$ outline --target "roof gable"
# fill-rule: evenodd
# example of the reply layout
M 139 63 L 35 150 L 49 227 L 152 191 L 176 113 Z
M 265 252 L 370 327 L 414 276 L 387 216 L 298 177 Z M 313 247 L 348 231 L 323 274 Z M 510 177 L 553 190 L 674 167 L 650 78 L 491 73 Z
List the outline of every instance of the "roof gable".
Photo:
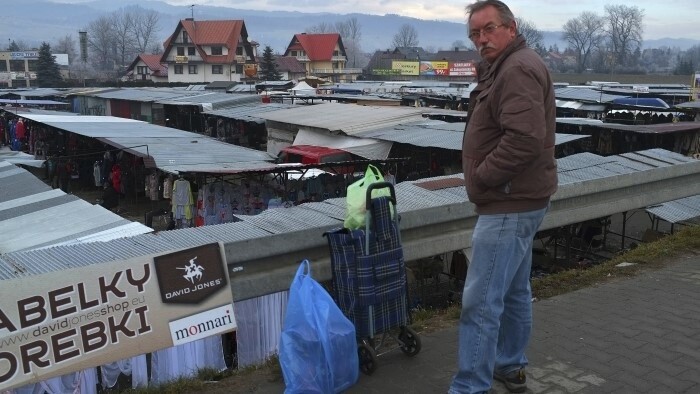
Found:
M 307 71 L 302 64 L 295 57 L 289 56 L 276 56 L 275 60 L 278 66 L 279 71 L 295 73 L 304 73 Z
M 161 59 L 161 55 L 157 54 L 150 54 L 142 53 L 144 54 L 139 54 L 127 69 L 127 73 L 134 70 L 139 61 L 143 62 L 147 66 L 151 72 L 151 75 L 158 76 L 167 76 L 167 66 L 160 63 Z
M 341 54 L 344 56 L 345 52 L 341 37 L 338 33 L 327 33 L 311 34 L 304 33 L 300 34 L 295 34 L 288 47 L 284 55 L 288 55 L 290 49 L 297 45 L 301 46 L 308 56 L 310 61 L 332 61 L 333 53 L 337 45 L 340 49 Z
M 204 20 L 198 21 L 188 19 L 181 20 L 173 33 L 164 43 L 165 49 L 161 62 L 165 60 L 171 50 L 174 43 L 183 30 L 187 32 L 190 42 L 194 44 L 200 56 L 207 62 L 213 62 L 217 61 L 231 63 L 235 58 L 235 51 L 241 39 L 247 40 L 247 31 L 243 20 Z M 228 54 L 223 56 L 221 55 L 207 55 L 201 46 L 215 46 L 220 45 L 228 48 Z

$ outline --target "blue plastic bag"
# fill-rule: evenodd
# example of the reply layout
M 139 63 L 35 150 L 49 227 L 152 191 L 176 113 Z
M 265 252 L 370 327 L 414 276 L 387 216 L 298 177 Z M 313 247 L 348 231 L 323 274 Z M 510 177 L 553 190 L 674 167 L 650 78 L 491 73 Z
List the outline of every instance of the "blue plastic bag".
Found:
M 359 365 L 355 327 L 343 314 L 326 290 L 311 277 L 310 266 L 308 260 L 304 260 L 299 267 L 290 287 L 290 293 L 281 336 L 279 358 L 286 387 L 285 393 L 336 393 L 346 390 L 356 383 L 359 373 Z

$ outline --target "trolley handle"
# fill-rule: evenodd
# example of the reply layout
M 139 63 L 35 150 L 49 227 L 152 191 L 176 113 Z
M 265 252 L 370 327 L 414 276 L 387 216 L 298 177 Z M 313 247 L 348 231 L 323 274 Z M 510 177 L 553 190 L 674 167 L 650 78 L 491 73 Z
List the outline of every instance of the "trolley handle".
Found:
M 366 193 L 366 206 L 368 210 L 371 205 L 372 191 L 376 189 L 389 188 L 391 196 L 390 199 L 394 206 L 396 206 L 396 201 L 395 190 L 393 184 L 389 182 L 383 181 L 385 182 L 375 182 L 368 185 Z

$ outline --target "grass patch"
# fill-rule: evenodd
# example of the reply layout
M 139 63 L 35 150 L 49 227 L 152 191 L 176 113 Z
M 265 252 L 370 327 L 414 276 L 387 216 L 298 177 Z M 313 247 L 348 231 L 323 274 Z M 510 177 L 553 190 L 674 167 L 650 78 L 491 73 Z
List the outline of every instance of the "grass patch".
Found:
M 532 280 L 533 296 L 542 299 L 548 298 L 615 279 L 633 276 L 646 269 L 657 269 L 663 267 L 670 259 L 691 253 L 700 253 L 700 226 L 692 226 L 683 228 L 672 235 L 668 235 L 654 242 L 642 244 L 635 248 L 593 267 L 585 269 L 574 269 L 546 276 L 546 277 Z M 635 265 L 626 267 L 615 267 L 619 264 L 624 262 L 635 263 Z

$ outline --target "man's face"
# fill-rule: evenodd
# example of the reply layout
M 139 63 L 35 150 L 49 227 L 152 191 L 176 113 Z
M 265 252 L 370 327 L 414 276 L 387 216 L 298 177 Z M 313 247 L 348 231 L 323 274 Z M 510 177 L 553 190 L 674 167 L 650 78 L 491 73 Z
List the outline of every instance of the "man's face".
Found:
M 473 42 L 481 56 L 489 63 L 493 63 L 514 39 L 516 35 L 515 22 L 508 24 L 503 24 L 495 7 L 488 6 L 472 14 L 469 20 L 469 30 L 470 38 Z

